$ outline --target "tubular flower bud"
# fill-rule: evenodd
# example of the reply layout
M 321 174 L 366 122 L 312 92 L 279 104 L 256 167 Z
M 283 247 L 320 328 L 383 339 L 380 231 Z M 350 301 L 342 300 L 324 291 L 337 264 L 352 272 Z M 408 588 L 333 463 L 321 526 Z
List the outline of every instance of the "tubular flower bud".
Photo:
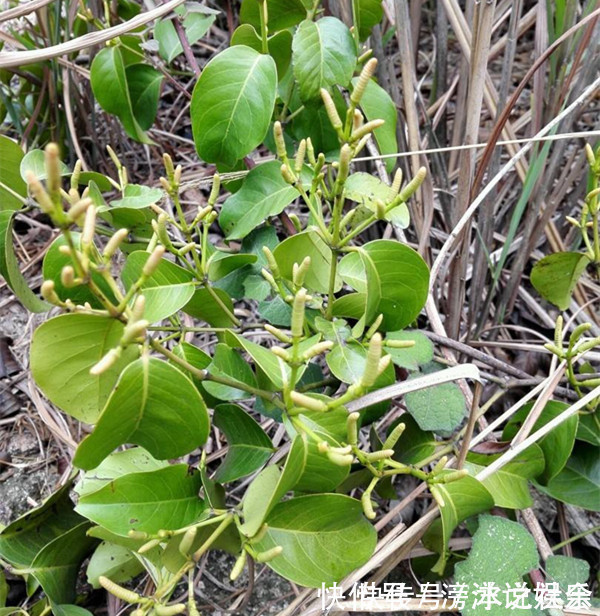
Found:
M 357 109 L 354 110 L 353 121 L 353 131 L 355 131 L 362 127 L 364 124 L 364 117 L 361 112 Z
M 78 190 L 74 188 L 70 188 L 68 192 L 68 200 L 71 205 L 72 205 L 78 201 L 80 197 L 79 194 Z
M 370 80 L 374 74 L 377 66 L 377 60 L 373 58 L 366 63 L 361 72 L 351 95 L 350 98 L 353 104 L 359 104 Z
M 129 232 L 126 228 L 122 228 L 115 232 L 108 242 L 103 252 L 103 257 L 107 260 L 111 258 L 115 253 L 119 247 L 122 242 L 126 239 Z
M 307 299 L 306 289 L 302 288 L 295 295 L 293 303 L 291 321 L 291 332 L 293 338 L 297 338 L 302 337 L 304 329 L 305 306 Z
M 157 235 L 161 243 L 166 247 L 172 248 L 172 243 L 168 235 L 167 229 L 166 225 L 167 225 L 168 216 L 164 213 L 159 215 L 158 219 L 152 221 L 152 226 L 154 231 Z
M 390 348 L 397 349 L 410 348 L 416 345 L 414 340 L 401 340 L 387 339 L 384 341 L 384 345 Z
M 104 576 L 99 576 L 98 581 L 103 588 L 120 599 L 130 604 L 137 603 L 141 600 L 141 596 L 137 593 L 121 586 L 112 581 Z
M 247 552 L 244 550 L 242 550 L 235 563 L 230 573 L 230 580 L 235 581 L 241 574 L 245 566 L 247 558 Z
M 342 219 L 340 223 L 340 227 L 343 229 L 351 224 L 352 221 L 357 212 L 357 208 L 353 208 L 347 212 Z
M 210 196 L 209 194 L 208 204 L 212 207 L 216 202 L 220 189 L 221 181 L 220 176 L 218 173 L 214 175 Z
M 160 178 L 159 176 L 159 181 L 162 187 L 167 193 L 171 193 L 171 185 L 167 179 L 167 178 L 161 176 Z
M 375 199 L 376 215 L 379 220 L 381 220 L 385 219 L 386 213 L 386 207 L 385 203 L 381 200 L 379 199 Z
M 163 162 L 167 176 L 170 180 L 173 176 L 175 171 L 173 163 L 171 156 L 167 153 L 163 153 Z
M 294 263 L 293 270 L 293 283 L 297 286 L 302 286 L 307 272 L 308 272 L 311 262 L 310 256 L 306 256 L 300 264 Z
M 295 229 L 298 233 L 302 231 L 302 226 L 300 220 L 296 214 L 292 212 L 287 215 L 288 216 L 292 223 Z
M 436 464 L 433 468 L 431 472 L 432 475 L 435 475 L 441 472 L 445 467 L 448 462 L 448 456 L 443 456 Z
M 391 355 L 387 355 L 383 356 L 380 360 L 378 366 L 378 376 L 380 376 L 387 368 L 390 365 L 391 361 Z
M 190 555 L 197 532 L 197 527 L 192 527 L 187 530 L 184 534 L 180 542 L 179 547 L 179 551 L 184 557 L 188 557 Z
M 379 369 L 379 363 L 381 358 L 382 348 L 382 341 L 380 333 L 375 333 L 371 339 L 369 344 L 365 368 L 363 375 L 361 379 L 361 384 L 366 387 L 369 387 L 373 385 L 378 375 Z
M 272 560 L 283 553 L 283 546 L 276 546 L 268 550 L 256 554 L 255 561 L 262 563 L 268 562 Z
M 352 154 L 352 149 L 348 144 L 344 144 L 340 151 L 340 157 L 338 169 L 337 181 L 338 185 L 342 185 L 346 180 L 348 176 L 350 168 L 350 162 Z
M 403 423 L 398 423 L 390 433 L 383 444 L 382 449 L 387 450 L 392 450 L 404 431 L 407 426 Z
M 272 346 L 270 350 L 279 358 L 287 362 L 291 360 L 291 356 L 287 350 L 281 347 L 277 346 Z
M 106 148 L 109 155 L 111 159 L 115 165 L 117 169 L 121 169 L 122 168 L 122 164 L 119 159 L 118 157 L 110 145 L 107 145 Z
M 61 281 L 64 287 L 70 288 L 76 285 L 77 283 L 75 279 L 75 275 L 74 270 L 72 266 L 67 265 L 62 268 L 61 273 Z
M 306 139 L 302 139 L 299 144 L 295 159 L 294 171 L 299 175 L 303 167 L 306 154 Z
M 333 128 L 337 131 L 342 130 L 343 124 L 336 107 L 334 102 L 328 90 L 321 88 L 320 93 L 328 116 L 330 121 Z
M 383 314 L 380 313 L 369 328 L 365 334 L 365 338 L 368 340 L 376 333 L 380 326 L 383 320 Z
M 426 171 L 425 167 L 421 167 L 413 178 L 405 187 L 400 193 L 399 198 L 401 202 L 405 202 L 416 192 L 423 182 L 426 176 Z
M 77 159 L 74 168 L 73 172 L 71 176 L 71 188 L 77 191 L 80 177 L 82 169 L 82 161 L 79 159 Z
M 178 614 L 182 614 L 186 609 L 186 604 L 175 604 L 173 605 L 154 605 L 154 613 L 158 616 L 174 616 Z
M 137 550 L 139 554 L 143 554 L 148 552 L 160 544 L 161 540 L 159 539 L 151 539 L 151 540 L 147 542 L 143 545 Z
M 338 466 L 349 466 L 352 464 L 354 457 L 350 454 L 340 454 L 336 452 L 328 451 L 326 455 L 330 461 Z
M 133 323 L 129 323 L 125 328 L 123 335 L 121 339 L 121 344 L 125 346 L 126 345 L 131 343 L 138 338 L 145 336 L 146 330 L 150 322 L 146 320 L 140 320 Z
M 394 453 L 394 449 L 383 449 L 378 451 L 377 451 L 366 454 L 366 458 L 368 462 L 376 462 L 381 460 L 388 459 L 392 457 Z
M 262 267 L 261 271 L 261 275 L 266 279 L 275 291 L 277 291 L 278 290 L 276 282 L 274 278 L 269 271 Z
M 294 174 L 291 170 L 286 164 L 282 164 L 281 167 L 281 173 L 284 180 L 286 182 L 289 184 L 295 184 L 297 180 L 296 176 Z
M 128 532 L 128 537 L 132 539 L 139 540 L 145 540 L 148 538 L 148 534 L 141 531 L 131 530 L 129 531 Z
M 180 164 L 175 168 L 174 177 L 174 182 L 178 187 L 181 181 L 182 171 L 182 165 Z
M 391 187 L 392 193 L 393 191 L 394 196 L 398 195 L 401 187 L 403 176 L 402 168 L 398 168 L 395 173 Z
M 142 271 L 142 275 L 145 277 L 149 277 L 156 271 L 165 252 L 165 248 L 162 246 L 157 246 L 154 250 L 150 255 L 145 264 Z
M 307 155 L 308 157 L 309 162 L 313 167 L 316 163 L 315 151 L 310 137 L 309 136 L 306 140 Z
M 363 509 L 364 514 L 367 519 L 371 520 L 375 518 L 376 516 L 370 496 L 370 491 L 364 491 L 361 497 L 361 502 Z
M 50 197 L 55 201 L 60 198 L 61 180 L 61 175 L 59 155 L 59 151 L 58 146 L 54 143 L 49 143 L 45 149 L 45 162 L 47 179 L 46 182 Z
M 317 343 L 308 349 L 303 353 L 302 358 L 305 361 L 307 361 L 314 357 L 323 353 L 331 349 L 334 345 L 333 341 L 325 341 Z
M 55 290 L 55 283 L 51 280 L 47 280 L 42 283 L 41 288 L 41 294 L 44 299 L 52 304 L 60 306 L 62 303 Z
M 330 446 L 328 442 L 326 441 L 322 441 L 318 443 L 318 451 L 323 454 L 325 454 L 331 450 Z
M 252 542 L 255 543 L 259 542 L 265 537 L 268 530 L 268 524 L 265 523 L 264 522 L 258 531 L 251 539 Z
M 385 124 L 385 121 L 381 119 L 377 119 L 366 123 L 359 128 L 353 131 L 351 138 L 352 141 L 358 141 L 372 132 L 384 124 Z
M 82 247 L 90 246 L 93 242 L 95 232 L 96 216 L 96 210 L 95 205 L 87 208 L 81 237 L 81 241 Z
M 108 351 L 90 370 L 90 375 L 97 376 L 101 374 L 112 367 L 116 363 L 120 357 L 121 353 L 121 348 L 113 348 Z
M 280 273 L 278 264 L 271 250 L 267 246 L 263 246 L 263 252 L 267 261 L 269 268 L 274 276 L 279 277 Z
M 461 479 L 469 475 L 469 471 L 466 469 L 462 469 L 460 470 L 456 470 L 435 479 L 434 481 L 437 483 L 442 483 L 444 484 L 453 482 Z
M 280 122 L 276 121 L 273 128 L 273 132 L 276 149 L 277 156 L 282 160 L 287 160 L 287 152 L 284 139 L 282 126 Z
M 585 146 L 585 151 L 588 162 L 591 167 L 594 167 L 596 163 L 596 160 L 594 152 L 592 148 L 589 144 L 590 143 L 586 143 Z
M 26 172 L 26 179 L 32 195 L 44 213 L 53 215 L 55 207 L 50 197 L 32 170 Z
M 327 411 L 327 404 L 323 401 L 298 392 L 292 391 L 290 395 L 292 401 L 296 406 L 310 410 L 319 412 L 323 412 Z
M 68 216 L 71 221 L 76 222 L 88 209 L 92 204 L 92 198 L 84 198 L 75 202 L 71 207 L 68 212 Z
M 353 412 L 348 415 L 346 424 L 347 430 L 347 437 L 348 443 L 352 445 L 356 445 L 358 441 L 358 420 L 361 414 L 357 412 Z
M 287 334 L 278 328 L 273 326 L 269 324 L 265 324 L 264 329 L 270 333 L 281 342 L 287 344 L 291 344 L 292 340 Z

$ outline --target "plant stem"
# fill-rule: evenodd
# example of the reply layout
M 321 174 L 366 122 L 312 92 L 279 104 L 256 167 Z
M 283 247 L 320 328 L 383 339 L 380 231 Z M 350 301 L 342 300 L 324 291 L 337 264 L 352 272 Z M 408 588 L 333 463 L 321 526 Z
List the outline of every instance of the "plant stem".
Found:
M 259 8 L 261 27 L 261 32 L 262 54 L 269 54 L 268 43 L 268 15 L 267 4 L 266 0 L 259 0 Z

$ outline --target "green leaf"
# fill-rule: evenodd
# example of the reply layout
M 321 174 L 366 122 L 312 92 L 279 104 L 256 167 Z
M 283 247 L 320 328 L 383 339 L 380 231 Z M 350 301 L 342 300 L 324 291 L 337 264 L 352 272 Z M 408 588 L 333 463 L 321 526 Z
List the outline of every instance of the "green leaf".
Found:
M 349 342 L 345 343 L 340 340 L 326 356 L 326 362 L 333 375 L 344 383 L 351 384 L 360 381 L 365 369 L 367 353 L 363 346 L 356 342 Z
M 323 583 L 327 586 L 339 581 L 348 574 L 365 563 L 373 554 L 377 539 L 376 531 L 363 515 L 360 502 L 347 496 L 339 494 L 319 494 L 298 497 L 281 503 L 275 507 L 267 519 L 268 528 L 264 537 L 253 546 L 260 552 L 279 546 L 283 547 L 283 553 L 267 563 L 270 568 L 287 579 L 306 587 L 320 587 Z
M 535 264 L 530 275 L 531 282 L 541 296 L 564 311 L 569 307 L 573 291 L 580 277 L 590 262 L 589 258 L 585 254 L 573 252 L 560 252 L 546 256 Z
M 21 209 L 27 196 L 27 187 L 20 174 L 20 164 L 24 154 L 18 144 L 4 135 L 0 135 L 0 210 L 16 210 Z
M 205 504 L 198 496 L 201 486 L 200 473 L 190 473 L 186 464 L 178 464 L 162 469 L 145 473 L 134 473 L 115 479 L 101 489 L 80 499 L 76 509 L 80 514 L 118 535 L 125 536 L 132 530 L 154 534 L 161 530 L 176 530 L 199 520 L 205 510 Z
M 435 530 L 424 537 L 425 545 L 429 545 L 426 537 L 434 537 L 435 551 L 441 555 L 431 571 L 443 575 L 448 555 L 448 544 L 453 532 L 460 523 L 466 519 L 481 512 L 487 511 L 493 507 L 494 503 L 493 497 L 483 484 L 473 477 L 467 476 L 461 479 L 445 484 L 441 483 L 431 485 L 430 489 L 438 504 L 440 510 L 442 531 L 441 540 L 441 545 L 437 542 Z
M 433 454 L 436 448 L 436 442 L 433 433 L 421 430 L 417 423 L 408 413 L 404 413 L 401 417 L 390 426 L 388 433 L 399 423 L 405 423 L 405 429 L 401 436 L 394 447 L 394 459 L 404 464 L 416 464 L 427 458 Z
M 395 195 L 391 188 L 373 175 L 363 172 L 357 172 L 349 176 L 346 182 L 344 193 L 347 198 L 360 204 L 372 213 L 377 213 L 376 200 L 380 200 L 386 205 L 394 199 Z M 407 228 L 411 219 L 406 204 L 400 204 L 389 212 L 384 218 L 390 221 L 398 228 Z
M 219 280 L 238 269 L 256 262 L 258 257 L 252 254 L 232 253 L 228 253 L 216 250 L 210 257 L 208 265 L 209 280 L 214 281 Z
M 418 423 L 419 427 L 423 430 L 446 434 L 451 433 L 460 425 L 466 414 L 466 404 L 463 393 L 455 383 L 443 383 L 431 387 L 407 393 L 404 398 L 405 403 L 408 411 Z M 418 378 L 418 374 L 411 378 Z
M 123 546 L 106 542 L 102 542 L 95 550 L 89 562 L 86 570 L 86 574 L 88 582 L 93 588 L 100 589 L 99 577 L 104 576 L 116 583 L 120 583 L 127 582 L 135 577 L 144 570 L 144 566 L 133 553 L 131 550 Z
M 242 503 L 244 522 L 239 530 L 248 537 L 252 537 L 258 532 L 269 513 L 287 492 L 294 488 L 301 476 L 305 467 L 307 454 L 305 437 L 299 434 L 293 440 L 282 471 L 275 465 L 266 466 L 252 482 L 246 492 Z
M 414 341 L 416 345 L 406 348 L 393 348 L 389 346 L 385 346 L 385 352 L 391 355 L 393 362 L 396 366 L 415 371 L 432 361 L 434 356 L 434 348 L 433 344 L 427 336 L 418 330 L 403 330 L 405 331 L 388 332 L 386 335 L 386 340 Z
M 259 425 L 242 409 L 238 406 L 233 404 L 221 404 L 214 409 L 213 424 L 222 431 L 227 438 L 228 446 L 228 451 L 224 460 L 215 473 L 214 480 L 221 483 L 230 482 L 253 473 L 261 467 L 269 458 L 274 451 L 271 441 Z
M 292 307 L 288 304 L 278 295 L 274 297 L 274 298 L 260 302 L 257 309 L 260 317 L 272 325 L 280 327 L 290 327 L 291 323 Z M 269 291 L 271 290 L 269 284 Z
M 38 180 L 47 180 L 47 175 L 45 161 L 45 152 L 40 149 L 33 149 L 26 153 L 20 163 L 20 175 L 25 183 L 28 170 L 34 173 Z M 59 167 L 61 176 L 67 176 L 71 174 L 71 172 L 67 166 L 61 161 L 59 161 Z
M 292 46 L 292 59 L 294 75 L 299 86 L 301 98 L 306 102 L 320 97 L 320 89 L 336 85 L 347 86 L 351 79 L 356 63 L 356 50 L 354 41 L 350 32 L 343 22 L 334 17 L 325 17 L 317 21 L 306 20 L 301 23 L 295 33 Z
M 545 460 L 545 469 L 538 479 L 541 483 L 545 485 L 563 469 L 566 464 L 573 449 L 579 421 L 578 416 L 574 415 L 566 420 L 537 442 L 543 453 Z M 522 426 L 534 404 L 530 402 L 517 412 L 506 425 L 502 435 L 502 440 L 512 440 Z M 532 432 L 536 431 L 567 409 L 569 405 L 555 401 L 548 401 L 545 406 L 539 418 L 532 427 Z
M 183 49 L 173 23 L 171 19 L 166 18 L 157 22 L 154 28 L 153 36 L 159 43 L 159 54 L 165 59 L 167 63 L 171 63 L 174 58 L 183 53 Z M 205 14 L 194 12 L 189 12 L 187 16 L 183 19 L 183 24 L 188 42 L 192 45 L 205 35 L 215 20 L 217 12 Z M 178 7 L 173 11 L 181 16 L 184 11 L 184 7 Z
M 81 563 L 89 554 L 97 542 L 94 538 L 87 536 L 87 531 L 91 526 L 89 522 L 84 521 L 47 544 L 36 556 L 31 565 L 30 572 L 40 585 L 51 602 L 68 604 L 73 602 L 76 597 L 75 587 Z
M 282 213 L 283 209 L 299 196 L 298 190 L 284 181 L 281 174 L 279 161 L 271 161 L 254 167 L 244 179 L 241 189 L 224 202 L 219 218 L 219 224 L 229 239 L 241 239 L 245 237 L 269 217 Z
M 34 332 L 30 358 L 32 374 L 37 384 L 47 397 L 65 412 L 86 423 L 95 423 L 122 370 L 138 356 L 138 349 L 136 345 L 126 347 L 119 360 L 110 368 L 98 376 L 89 374 L 89 370 L 112 348 L 117 347 L 123 334 L 124 326 L 118 320 L 107 317 L 85 314 L 65 314 L 46 321 Z
M 197 347 L 187 342 L 183 342 L 173 348 L 172 352 L 177 356 L 185 360 L 195 368 L 201 370 L 207 369 L 213 359 L 209 355 Z M 204 381 L 196 378 L 193 374 L 187 371 L 181 366 L 177 364 L 177 367 L 189 377 L 198 389 L 206 403 L 210 408 L 214 408 L 214 404 L 218 403 L 216 399 L 206 392 L 204 385 Z
M 154 459 L 147 451 L 140 447 L 134 447 L 124 451 L 116 452 L 105 458 L 99 466 L 85 473 L 75 486 L 74 491 L 81 497 L 96 491 L 103 487 L 112 480 L 127 474 L 153 471 L 169 466 L 168 462 Z
M 89 289 L 88 285 L 80 285 L 68 288 L 62 284 L 61 273 L 64 266 L 73 266 L 72 256 L 60 253 L 60 247 L 68 245 L 66 239 L 63 235 L 59 235 L 52 243 L 44 256 L 42 271 L 44 280 L 53 280 L 55 292 L 62 301 L 69 299 L 75 304 L 84 305 L 87 301 L 93 308 L 100 309 L 104 308 L 103 304 Z M 116 305 L 117 303 L 112 290 L 103 277 L 97 272 L 92 272 L 91 278 L 94 283 L 106 296 L 112 302 Z M 71 237 L 76 248 L 81 249 L 81 233 L 71 232 Z
M 383 11 L 382 0 L 355 0 L 355 25 L 358 29 L 360 41 L 364 41 L 370 36 L 373 26 L 379 24 L 383 17 Z
M 273 32 L 289 28 L 301 22 L 306 16 L 306 9 L 301 0 L 267 0 L 268 23 L 269 31 Z M 259 7 L 260 2 L 257 0 L 243 0 L 241 5 L 240 14 L 240 23 L 245 24 L 250 24 L 259 31 L 261 25 Z
M 539 490 L 562 502 L 593 511 L 600 511 L 600 457 L 598 447 L 585 443 L 578 443 L 564 469 L 545 486 L 535 485 Z
M 246 155 L 262 142 L 268 129 L 276 97 L 277 76 L 275 63 L 270 56 L 263 55 L 246 46 L 233 46 L 218 54 L 207 64 L 197 82 L 192 95 L 191 114 L 194 139 L 199 156 L 207 162 L 221 162 L 231 165 Z
M 368 121 L 379 119 L 383 119 L 386 123 L 374 130 L 374 136 L 382 155 L 396 154 L 398 151 L 397 136 L 396 132 L 398 113 L 394 102 L 386 90 L 385 90 L 371 79 L 368 84 L 362 97 L 360 105 Z M 396 157 L 385 158 L 386 170 L 391 173 L 396 164 Z M 391 211 L 394 212 L 397 210 L 403 211 L 402 205 Z M 355 86 L 357 78 L 355 78 L 352 82 Z
M 158 109 L 158 105 L 163 75 L 148 64 L 138 63 L 126 67 L 126 77 L 132 104 L 133 114 L 142 130 L 146 131 L 153 125 Z
M 291 281 L 293 276 L 293 263 L 301 263 L 306 256 L 311 257 L 311 264 L 305 279 L 305 285 L 308 289 L 327 294 L 329 287 L 329 277 L 333 255 L 331 250 L 315 231 L 305 231 L 289 237 L 279 244 L 273 252 L 283 277 Z M 336 279 L 335 292 L 341 288 L 341 280 Z
M 115 46 L 103 48 L 95 57 L 91 66 L 90 79 L 93 93 L 97 101 L 104 111 L 119 118 L 127 134 L 132 138 L 143 143 L 153 144 L 153 142 L 142 129 L 134 114 L 132 101 L 128 87 L 126 71 L 120 48 Z
M 600 447 L 600 409 L 598 409 L 592 413 L 584 413 L 579 415 L 579 421 L 576 438 L 580 440 Z
M 4 279 L 11 290 L 23 305 L 29 310 L 37 313 L 49 310 L 51 306 L 32 292 L 28 285 L 19 268 L 14 249 L 12 235 L 14 211 L 6 209 L 0 212 L 0 274 Z M 0 201 L 5 198 L 0 191 Z
M 209 374 L 217 376 L 225 376 L 246 385 L 256 387 L 256 380 L 251 368 L 245 360 L 234 350 L 225 344 L 219 343 L 216 347 L 212 362 L 208 368 Z M 211 395 L 220 400 L 237 400 L 251 397 L 251 394 L 231 386 L 209 381 L 205 381 L 204 387 Z
M 122 198 L 111 201 L 111 208 L 119 208 L 142 209 L 155 204 L 163 198 L 164 194 L 162 190 L 143 185 L 129 184 L 124 189 Z
M 195 318 L 206 322 L 213 327 L 231 327 L 233 324 L 230 316 L 223 308 L 224 305 L 233 314 L 233 304 L 231 299 L 227 293 L 221 289 L 212 287 L 211 292 L 205 287 L 196 290 L 189 302 L 183 308 L 184 312 Z M 218 302 L 212 293 L 219 298 Z
M 157 459 L 177 458 L 193 450 L 205 442 L 208 435 L 209 419 L 205 404 L 193 383 L 178 369 L 166 362 L 146 355 L 127 366 L 120 376 L 118 384 L 108 400 L 94 431 L 80 443 L 73 463 L 85 470 L 95 468 L 117 447 L 126 443 L 138 444 L 147 449 Z
M 152 323 L 160 321 L 174 314 L 188 304 L 195 292 L 193 275 L 183 268 L 163 258 L 161 259 L 157 268 L 143 283 L 139 294 L 144 295 L 145 303 L 144 318 Z M 129 255 L 121 273 L 121 277 L 126 290 L 130 289 L 141 277 L 144 266 L 151 254 L 144 251 L 135 251 Z
M 274 59 L 277 69 L 277 73 L 280 80 L 284 76 L 291 62 L 292 33 L 287 30 L 282 30 L 267 38 L 267 43 L 269 55 Z M 239 26 L 232 35 L 230 45 L 245 45 L 259 52 L 262 52 L 262 40 L 256 29 L 250 24 L 245 23 Z
M 55 616 L 94 616 L 91 612 L 86 609 L 76 605 L 71 604 L 59 605 L 54 604 L 52 607 L 52 614 Z
M 362 248 L 371 259 L 380 281 L 381 297 L 375 313 L 385 315 L 380 330 L 391 331 L 402 329 L 414 321 L 425 304 L 429 285 L 429 269 L 421 257 L 409 247 L 391 240 L 376 240 L 365 244 Z M 361 302 L 364 310 L 366 297 L 364 291 L 367 280 L 366 270 L 357 273 L 356 256 L 351 254 L 343 258 L 341 263 L 348 260 L 355 272 L 354 280 L 345 280 L 359 292 L 358 297 L 347 298 L 346 296 L 337 301 L 333 308 L 336 315 L 356 318 Z
M 534 539 L 520 524 L 498 516 L 483 515 L 479 516 L 479 527 L 473 538 L 472 549 L 467 559 L 455 566 L 455 583 L 466 584 L 471 593 L 476 584 L 493 583 L 500 588 L 513 588 L 522 583 L 523 575 L 538 567 L 538 553 Z M 488 606 L 474 605 L 474 601 L 468 600 L 462 612 L 465 616 L 480 616 L 483 610 L 491 616 L 506 616 L 505 601 L 500 601 L 500 605 L 492 605 Z
M 528 486 L 529 480 L 539 476 L 544 470 L 545 464 L 543 452 L 538 445 L 534 444 L 507 464 L 482 481 L 483 485 L 489 490 L 497 506 L 510 509 L 524 509 L 532 506 L 533 502 Z M 474 476 L 498 458 L 503 454 L 489 455 L 469 453 L 465 466 Z
M 47 545 L 71 529 L 79 525 L 86 520 L 74 512 L 73 504 L 69 497 L 72 482 L 70 481 L 60 488 L 39 506 L 20 517 L 3 529 L 0 535 L 0 556 L 18 568 L 25 568 L 30 566 L 39 552 Z
M 590 566 L 588 562 L 582 559 L 558 555 L 552 555 L 546 560 L 545 569 L 548 581 L 558 582 L 560 587 L 564 593 L 568 591 L 569 586 L 577 584 L 583 584 L 587 583 L 590 573 Z

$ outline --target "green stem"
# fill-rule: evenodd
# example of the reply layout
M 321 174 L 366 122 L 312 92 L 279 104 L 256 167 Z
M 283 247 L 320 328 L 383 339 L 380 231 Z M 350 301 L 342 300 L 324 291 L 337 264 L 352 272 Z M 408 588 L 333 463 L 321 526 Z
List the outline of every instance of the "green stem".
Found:
M 329 282 L 328 297 L 328 301 L 326 313 L 326 319 L 331 320 L 333 316 L 333 305 L 335 297 L 335 284 L 337 272 L 338 256 L 338 250 L 332 250 L 332 260 L 331 264 Z
M 223 311 L 224 311 L 235 326 L 240 326 L 241 322 L 225 304 L 214 290 L 210 284 L 206 283 L 204 286 L 215 301 Z
M 268 15 L 267 4 L 266 0 L 260 0 L 259 4 L 259 8 L 261 27 L 261 32 L 262 54 L 269 54 L 268 43 Z

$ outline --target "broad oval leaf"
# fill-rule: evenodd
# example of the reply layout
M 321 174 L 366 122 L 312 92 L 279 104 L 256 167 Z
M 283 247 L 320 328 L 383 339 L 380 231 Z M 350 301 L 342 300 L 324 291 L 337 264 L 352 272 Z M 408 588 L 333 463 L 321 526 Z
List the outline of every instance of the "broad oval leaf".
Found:
M 243 45 L 231 47 L 220 53 L 207 64 L 197 82 L 192 95 L 191 114 L 194 140 L 199 156 L 207 162 L 219 162 L 231 165 L 246 155 L 262 142 L 268 129 L 276 97 L 277 75 L 275 63 L 270 56 L 262 55 L 249 47 Z
M 94 431 L 80 443 L 73 463 L 85 470 L 95 468 L 115 449 L 122 444 L 131 443 L 140 445 L 149 451 L 153 457 L 160 460 L 180 457 L 204 443 L 208 435 L 209 419 L 205 403 L 191 380 L 171 364 L 146 355 L 125 368 L 99 419 Z
M 233 323 L 230 316 L 224 307 L 228 309 L 229 313 L 233 314 L 233 304 L 229 295 L 221 289 L 213 287 L 209 290 L 206 286 L 195 291 L 190 300 L 183 308 L 184 312 L 195 318 L 206 322 L 215 327 L 231 327 Z
M 306 16 L 307 10 L 302 1 L 303 0 L 266 0 L 268 16 L 268 22 L 269 30 L 272 32 L 289 28 L 301 22 Z M 240 22 L 243 24 L 250 24 L 260 30 L 260 0 L 243 0 L 241 4 L 240 13 Z
M 126 537 L 130 530 L 152 533 L 156 533 L 160 530 L 175 530 L 197 521 L 202 515 L 205 509 L 205 504 L 198 496 L 201 486 L 200 473 L 189 473 L 187 464 L 178 464 L 147 473 L 134 473 L 115 479 L 98 491 L 84 496 L 80 499 L 76 509 L 80 514 L 116 534 Z
M 275 507 L 266 520 L 268 526 L 265 536 L 253 546 L 259 551 L 269 550 L 277 546 L 283 546 L 283 553 L 267 563 L 270 568 L 287 579 L 303 586 L 314 587 L 329 586 L 365 563 L 372 556 L 377 540 L 377 532 L 364 516 L 360 502 L 347 496 L 339 494 L 319 494 L 298 497 L 281 503 Z
M 404 328 L 416 319 L 426 301 L 429 285 L 429 268 L 417 252 L 407 246 L 391 240 L 376 240 L 365 244 L 362 248 L 371 259 L 380 281 L 381 297 L 375 313 L 385 315 L 380 328 L 383 331 L 392 331 Z M 367 276 L 365 268 L 358 274 L 357 267 L 358 254 L 351 254 L 344 257 L 340 263 L 349 261 L 355 274 L 354 278 L 345 280 L 359 292 L 355 302 L 351 306 L 345 296 L 339 299 L 333 311 L 340 316 L 357 317 L 357 310 L 361 302 L 364 311 L 367 299 L 364 289 L 367 284 Z
M 5 211 L 0 211 L 0 274 L 22 304 L 29 310 L 37 313 L 49 310 L 51 306 L 32 292 L 28 285 L 19 268 L 13 245 L 13 240 L 12 236 L 14 211 L 6 209 Z M 0 196 L 3 199 L 1 191 Z
M 17 210 L 21 208 L 27 195 L 27 187 L 20 174 L 20 164 L 23 158 L 24 154 L 18 144 L 4 135 L 0 135 L 0 210 Z
M 359 38 L 362 42 L 367 39 L 371 33 L 372 28 L 380 22 L 383 17 L 383 11 L 382 0 L 356 0 L 355 7 L 355 15 L 356 25 L 358 28 Z
M 588 255 L 575 252 L 559 252 L 547 256 L 536 263 L 531 272 L 531 282 L 538 292 L 547 300 L 562 310 L 566 310 L 570 304 L 573 291 L 580 277 L 590 262 Z
M 158 106 L 163 75 L 151 66 L 143 63 L 132 64 L 126 67 L 126 77 L 132 104 L 133 114 L 142 130 L 147 131 L 153 124 L 158 110 Z
M 269 217 L 281 213 L 283 209 L 299 196 L 298 190 L 284 181 L 281 175 L 281 164 L 275 160 L 254 167 L 244 179 L 241 189 L 227 199 L 223 204 L 219 218 L 219 224 L 229 239 L 241 239 L 245 237 Z
M 251 474 L 260 468 L 269 458 L 273 452 L 272 442 L 259 425 L 239 406 L 232 404 L 223 404 L 216 407 L 213 416 L 213 424 L 227 436 L 228 448 L 227 455 L 216 472 L 214 480 L 221 483 L 229 482 Z
M 114 365 L 98 376 L 89 374 L 89 370 L 112 348 L 117 347 L 123 334 L 124 325 L 118 320 L 101 316 L 72 313 L 58 316 L 45 322 L 34 332 L 30 358 L 32 374 L 39 387 L 50 400 L 64 411 L 83 422 L 92 423 L 96 421 L 122 370 L 138 356 L 137 346 L 128 346 Z
M 390 346 L 385 346 L 385 352 L 391 355 L 393 363 L 397 366 L 411 370 L 418 370 L 420 366 L 426 365 L 434 359 L 434 346 L 430 339 L 424 334 L 417 330 L 403 330 L 405 331 L 388 332 L 385 340 L 413 341 L 415 346 L 404 348 L 394 348 Z
M 134 114 L 133 105 L 129 90 L 125 66 L 120 48 L 115 46 L 103 48 L 96 56 L 91 64 L 90 79 L 93 93 L 97 101 L 104 111 L 118 117 L 128 135 L 132 138 L 143 143 L 153 143 L 141 127 Z
M 277 69 L 279 80 L 284 76 L 289 66 L 291 59 L 292 33 L 287 30 L 282 30 L 267 38 L 267 44 L 269 55 L 274 59 Z M 254 49 L 259 52 L 262 52 L 262 40 L 256 29 L 250 24 L 244 23 L 235 30 L 231 38 L 230 45 L 245 45 Z M 271 17 L 269 14 L 269 28 L 273 27 L 271 23 Z
M 252 369 L 239 353 L 224 343 L 217 344 L 211 364 L 207 368 L 210 374 L 214 376 L 223 376 L 238 382 L 249 386 L 256 387 L 256 380 Z M 253 395 L 234 386 L 226 385 L 208 380 L 204 382 L 204 387 L 209 394 L 220 400 L 228 401 L 248 398 Z
M 158 266 L 151 276 L 147 277 L 141 287 L 140 294 L 144 295 L 145 303 L 144 318 L 151 322 L 157 322 L 174 314 L 188 303 L 194 294 L 195 290 L 192 274 L 183 268 L 165 259 L 161 259 Z M 129 255 L 121 273 L 121 277 L 124 285 L 127 290 L 140 278 L 144 266 L 150 255 L 144 251 L 136 251 Z
M 47 176 L 45 160 L 45 152 L 40 149 L 34 149 L 29 151 L 28 151 L 22 159 L 20 165 L 20 174 L 23 180 L 26 181 L 27 172 L 31 171 L 38 180 L 45 180 Z M 61 176 L 67 176 L 71 174 L 71 172 L 65 163 L 59 160 L 59 167 Z
M 351 79 L 356 63 L 356 48 L 352 35 L 346 25 L 335 17 L 325 17 L 316 21 L 306 20 L 301 23 L 295 33 L 292 46 L 292 59 L 294 75 L 299 86 L 302 99 L 307 101 L 320 98 L 320 89 L 336 85 L 347 86 Z
M 102 587 L 99 581 L 100 576 L 106 577 L 117 583 L 127 582 L 139 574 L 144 571 L 144 567 L 140 561 L 131 550 L 123 546 L 104 541 L 96 549 L 91 557 L 86 569 L 86 574 L 88 582 L 92 587 L 97 589 Z

